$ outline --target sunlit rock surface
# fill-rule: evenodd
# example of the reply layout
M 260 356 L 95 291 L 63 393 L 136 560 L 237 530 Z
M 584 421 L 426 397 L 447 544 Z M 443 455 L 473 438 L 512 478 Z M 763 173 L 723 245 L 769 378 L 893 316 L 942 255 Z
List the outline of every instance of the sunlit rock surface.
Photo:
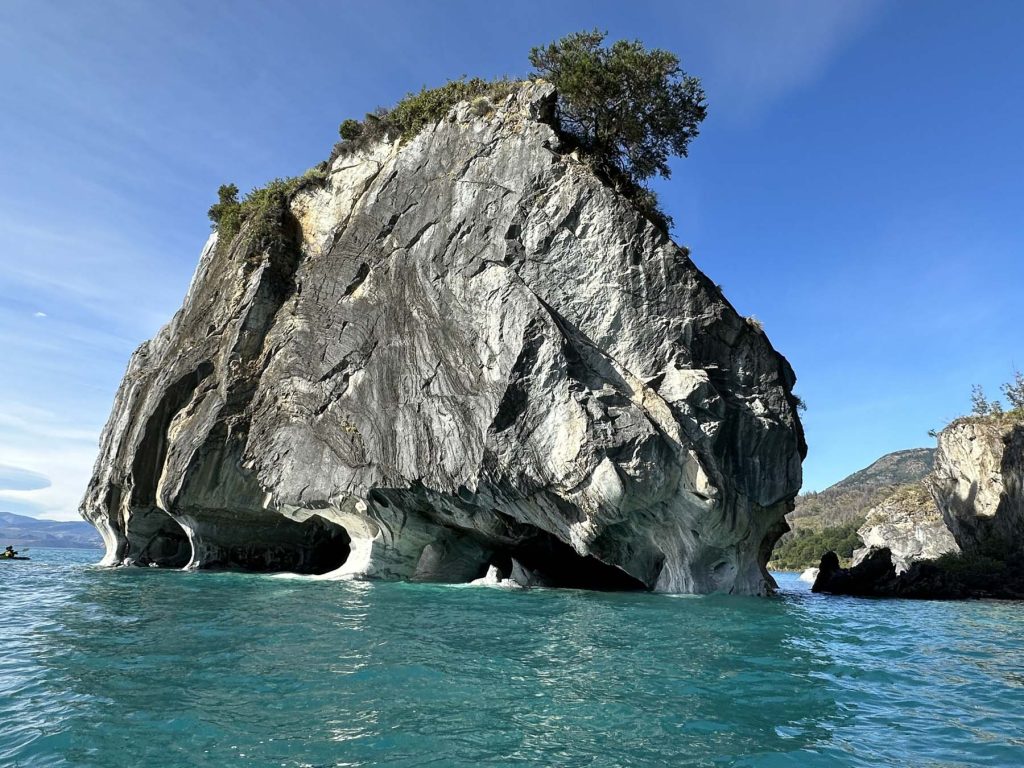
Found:
M 383 143 L 333 162 L 327 183 L 306 185 L 279 222 L 285 244 L 266 249 L 247 244 L 246 230 L 225 250 L 208 243 L 182 307 L 165 329 L 135 353 L 118 392 L 82 510 L 104 535 L 107 563 L 332 572 L 337 576 L 465 582 L 484 576 L 489 567 L 546 585 L 690 592 L 765 593 L 774 584 L 764 567 L 800 484 L 804 441 L 791 392 L 795 375 L 756 325 L 744 320 L 682 250 L 564 148 L 553 126 L 553 89 L 527 83 L 483 118 L 464 104 L 410 142 Z
M 921 482 L 900 487 L 868 512 L 864 525 L 856 531 L 866 546 L 853 552 L 853 565 L 858 564 L 871 549 L 889 548 L 897 574 L 906 571 L 911 563 L 917 560 L 936 558 L 946 553 L 959 551 L 957 544 L 945 523 L 928 489 Z

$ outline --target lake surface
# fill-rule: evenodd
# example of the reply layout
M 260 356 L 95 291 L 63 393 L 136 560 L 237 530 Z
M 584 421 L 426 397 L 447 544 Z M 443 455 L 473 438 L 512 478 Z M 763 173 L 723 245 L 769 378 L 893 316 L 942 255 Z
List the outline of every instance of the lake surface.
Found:
M 258 575 L 91 568 L 96 551 L 36 550 L 30 563 L 0 563 L 0 605 L 7 620 L 0 641 L 0 765 L 7 766 L 464 766 L 1024 766 L 1024 605 L 998 602 L 907 602 L 814 596 L 792 574 L 779 575 L 783 593 L 774 599 L 588 593 L 564 590 L 508 591 L 482 587 L 336 582 Z

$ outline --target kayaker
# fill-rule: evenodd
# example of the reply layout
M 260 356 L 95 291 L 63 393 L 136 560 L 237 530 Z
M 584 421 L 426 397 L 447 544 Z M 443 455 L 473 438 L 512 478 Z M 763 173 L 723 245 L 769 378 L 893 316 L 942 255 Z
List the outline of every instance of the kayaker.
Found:
M 3 557 L 8 559 L 16 557 L 18 554 L 18 552 L 14 550 L 12 546 L 8 545 L 3 553 Z

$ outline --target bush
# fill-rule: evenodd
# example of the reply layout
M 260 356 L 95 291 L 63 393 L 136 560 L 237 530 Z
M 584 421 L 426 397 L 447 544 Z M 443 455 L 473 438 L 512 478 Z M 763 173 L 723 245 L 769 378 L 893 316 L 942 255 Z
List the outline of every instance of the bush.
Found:
M 336 144 L 328 163 L 332 163 L 336 158 L 367 147 L 383 139 L 400 138 L 405 141 L 413 138 L 426 127 L 444 118 L 452 107 L 464 100 L 471 100 L 474 113 L 480 116 L 490 111 L 492 100 L 500 100 L 509 94 L 518 81 L 502 78 L 489 81 L 479 78 L 468 79 L 464 76 L 436 88 L 429 89 L 424 87 L 417 93 L 409 93 L 390 110 L 381 108 L 367 114 L 362 122 L 350 119 L 343 122 L 339 129 L 342 141 Z
M 1001 410 L 1001 407 L 997 401 L 988 401 L 985 395 L 983 388 L 979 385 L 973 385 L 971 391 L 971 413 L 975 416 L 988 416 L 995 412 L 996 409 Z
M 236 214 L 240 205 L 237 196 L 239 191 L 237 185 L 231 183 L 222 185 L 218 189 L 218 201 L 208 209 L 208 215 L 212 223 L 212 228 L 219 229 L 226 223 L 226 219 L 232 218 Z
M 397 104 L 388 115 L 388 120 L 398 131 L 403 139 L 411 139 L 427 126 L 443 119 L 450 109 L 461 101 L 472 100 L 482 97 L 489 99 L 500 100 L 509 94 L 516 82 L 505 78 L 489 81 L 479 78 L 467 79 L 463 77 L 437 88 L 429 89 L 425 87 L 418 93 L 410 93 Z
M 361 135 L 363 131 L 363 125 L 358 120 L 350 119 L 346 119 L 339 125 L 339 134 L 342 140 L 352 141 L 358 139 Z
M 1001 417 L 1004 413 L 1003 403 L 998 399 L 988 400 L 982 387 L 976 384 L 971 387 L 971 416 L 980 418 Z M 1015 369 L 1012 381 L 1003 384 L 1000 388 L 1007 401 L 1010 415 L 1016 418 L 1024 417 L 1024 374 Z
M 479 96 L 472 100 L 471 107 L 474 114 L 481 117 L 487 114 L 493 109 L 490 101 L 486 96 Z
M 1005 562 L 1001 559 L 984 554 L 976 553 L 966 553 L 958 551 L 943 554 L 931 562 L 942 571 L 967 579 L 973 580 L 987 578 L 1000 573 L 1005 569 Z
M 240 203 L 237 198 L 238 188 L 233 184 L 222 185 L 218 190 L 219 202 L 209 208 L 209 215 L 218 233 L 217 253 L 225 253 L 241 230 L 247 224 L 245 244 L 257 251 L 278 249 L 284 246 L 286 239 L 284 231 L 284 215 L 292 196 L 307 185 L 325 183 L 327 176 L 326 168 L 322 165 L 309 170 L 303 175 L 286 179 L 275 179 L 265 186 L 251 190 Z
M 1011 410 L 1024 410 L 1024 375 L 1019 370 L 1015 370 L 1013 381 L 1003 384 L 1001 388 L 1009 404 Z

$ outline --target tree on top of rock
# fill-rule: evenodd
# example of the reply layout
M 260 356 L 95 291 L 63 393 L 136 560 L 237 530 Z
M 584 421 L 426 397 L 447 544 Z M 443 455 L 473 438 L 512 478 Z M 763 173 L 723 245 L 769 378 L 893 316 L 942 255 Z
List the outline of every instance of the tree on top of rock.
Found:
M 604 45 L 606 34 L 596 30 L 571 34 L 554 43 L 531 49 L 530 60 L 538 75 L 551 82 L 560 93 L 559 116 L 562 129 L 573 136 L 603 171 L 613 174 L 616 170 L 637 186 L 656 174 L 669 178 L 668 158 L 673 155 L 686 156 L 689 142 L 698 135 L 698 126 L 706 115 L 705 97 L 699 79 L 683 72 L 677 55 L 658 49 L 647 50 L 639 41 L 617 41 L 609 47 Z

